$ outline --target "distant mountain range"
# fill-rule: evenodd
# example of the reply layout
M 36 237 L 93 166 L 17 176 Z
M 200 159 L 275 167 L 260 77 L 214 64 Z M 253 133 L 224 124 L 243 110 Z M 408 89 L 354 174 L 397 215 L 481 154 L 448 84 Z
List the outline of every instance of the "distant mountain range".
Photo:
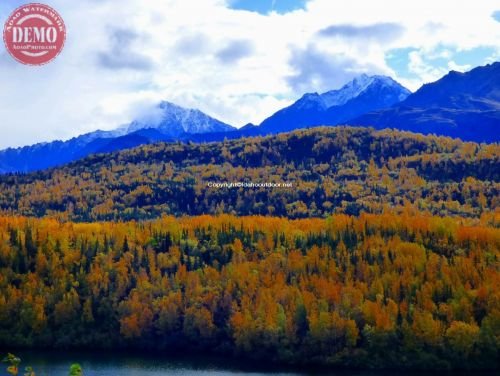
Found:
M 164 141 L 164 142 L 187 139 L 202 133 L 213 133 L 222 134 L 236 129 L 197 110 L 183 108 L 168 102 L 161 102 L 154 110 L 153 121 L 138 120 L 112 131 L 98 131 L 90 133 L 65 141 L 57 141 L 33 145 L 15 149 L 11 148 L 0 151 L 0 173 L 19 172 L 26 172 L 43 169 L 60 165 L 79 159 L 91 154 L 109 152 L 126 149 L 141 145 Z
M 337 125 L 345 122 L 352 118 L 374 110 L 387 108 L 406 99 L 411 93 L 410 91 L 389 77 L 383 76 L 368 76 L 363 74 L 339 89 L 330 91 L 323 94 L 313 93 L 306 94 L 291 106 L 279 111 L 261 123 L 259 130 L 263 133 L 285 132 L 300 128 L 321 125 Z
M 466 73 L 461 73 L 453 71 L 438 81 L 423 86 L 416 92 L 397 105 L 384 109 L 367 113 L 348 121 L 352 125 L 372 126 L 376 128 L 395 128 L 420 133 L 445 135 L 469 141 L 484 142 L 500 142 L 500 61 L 493 64 L 476 68 Z
M 97 131 L 74 138 L 68 141 L 57 141 L 19 148 L 0 151 L 0 173 L 25 172 L 43 169 L 67 163 L 84 157 L 90 154 L 110 152 L 162 141 L 188 141 L 203 142 L 279 133 L 321 125 L 339 125 L 370 126 L 378 129 L 391 128 L 427 134 L 435 134 L 449 136 L 477 142 L 500 142 L 500 62 L 476 68 L 466 73 L 451 72 L 436 82 L 423 86 L 414 94 L 390 77 L 361 75 L 339 89 L 320 94 L 316 93 L 307 93 L 292 105 L 277 112 L 258 125 L 249 124 L 239 130 L 197 110 L 187 109 L 168 102 L 161 102 L 147 119 L 136 120 L 113 131 Z

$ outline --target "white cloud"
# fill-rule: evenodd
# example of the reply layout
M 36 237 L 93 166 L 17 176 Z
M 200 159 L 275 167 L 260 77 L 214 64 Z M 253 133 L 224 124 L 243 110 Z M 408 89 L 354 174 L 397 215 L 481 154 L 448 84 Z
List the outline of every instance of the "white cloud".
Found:
M 423 53 L 421 49 L 421 51 L 416 51 L 410 52 L 409 57 L 409 70 L 420 78 L 423 82 L 430 82 L 434 81 L 438 79 L 448 72 L 447 68 L 441 67 L 435 67 L 426 63 L 423 57 Z
M 493 1 L 424 0 L 417 2 L 394 0 L 352 0 L 345 2 L 326 0 L 310 0 L 305 9 L 283 14 L 272 12 L 267 15 L 229 9 L 225 0 L 130 0 L 116 1 L 88 0 L 74 1 L 52 0 L 51 5 L 61 13 L 68 28 L 68 38 L 64 52 L 52 64 L 37 68 L 20 66 L 0 48 L 0 148 L 68 137 L 97 129 L 112 129 L 129 121 L 159 100 L 169 100 L 184 106 L 197 108 L 228 123 L 239 126 L 249 122 L 258 123 L 273 112 L 286 105 L 306 91 L 320 91 L 337 87 L 359 72 L 391 74 L 414 90 L 424 82 L 435 80 L 452 68 L 466 69 L 455 63 L 451 56 L 445 56 L 448 49 L 470 49 L 481 45 L 497 47 L 500 40 L 500 24 L 491 17 L 496 8 Z M 416 48 L 409 57 L 409 70 L 415 77 L 409 78 L 390 68 L 385 61 L 389 50 L 408 47 Z M 20 1 L 9 1 L 0 4 L 0 16 L 3 21 Z M 437 57 L 448 61 L 438 68 L 430 62 L 430 54 L 436 51 L 437 46 L 446 46 Z

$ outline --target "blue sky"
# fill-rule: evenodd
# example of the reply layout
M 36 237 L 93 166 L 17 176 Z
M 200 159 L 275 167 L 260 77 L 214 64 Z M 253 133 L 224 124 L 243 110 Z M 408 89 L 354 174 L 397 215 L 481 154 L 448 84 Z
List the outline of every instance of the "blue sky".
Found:
M 437 80 L 452 70 L 465 71 L 500 59 L 500 4 L 487 0 L 426 0 L 412 1 L 390 0 L 161 0 L 121 0 L 118 7 L 116 0 L 50 0 L 49 4 L 61 14 L 68 28 L 68 35 L 64 51 L 54 62 L 42 67 L 25 67 L 14 61 L 0 44 L 0 148 L 68 138 L 98 129 L 109 130 L 150 114 L 156 103 L 167 100 L 185 107 L 196 108 L 232 125 L 241 126 L 249 122 L 257 124 L 276 111 L 290 104 L 307 92 L 322 92 L 338 88 L 361 73 L 389 75 L 413 91 L 423 84 Z M 26 0 L 5 0 L 0 3 L 0 23 L 4 22 L 10 12 Z
M 234 9 L 254 11 L 263 14 L 267 14 L 272 11 L 280 13 L 285 13 L 299 9 L 303 8 L 305 6 L 306 0 L 235 0 L 230 3 L 230 7 Z
M 426 64 L 429 69 L 434 69 L 438 70 L 443 67 L 447 67 L 451 70 L 458 70 L 462 71 L 474 67 L 486 64 L 494 61 L 493 56 L 498 56 L 498 49 L 491 46 L 481 46 L 465 50 L 460 50 L 453 46 L 444 46 L 436 46 L 433 51 L 424 57 Z M 400 79 L 407 79 L 411 80 L 418 79 L 418 72 L 412 70 L 411 59 L 413 54 L 417 54 L 419 50 L 416 48 L 408 47 L 406 48 L 389 50 L 386 55 L 386 61 L 388 66 L 395 71 Z M 455 67 L 447 65 L 452 60 L 456 65 Z

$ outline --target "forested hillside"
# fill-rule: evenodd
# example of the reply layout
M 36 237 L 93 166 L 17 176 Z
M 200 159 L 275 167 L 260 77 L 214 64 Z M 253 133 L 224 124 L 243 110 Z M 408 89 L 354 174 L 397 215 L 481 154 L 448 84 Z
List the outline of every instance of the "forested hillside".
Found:
M 323 364 L 351 367 L 462 368 L 498 368 L 500 322 L 499 261 L 500 237 L 499 218 L 467 219 L 431 217 L 420 215 L 364 214 L 356 218 L 339 214 L 325 219 L 289 219 L 260 217 L 206 216 L 176 219 L 168 216 L 151 222 L 102 223 L 82 224 L 62 223 L 52 219 L 0 217 L 0 347 L 32 346 L 100 349 L 137 348 L 161 351 L 213 351 L 293 364 Z
M 95 155 L 60 168 L 24 175 L 0 176 L 0 211 L 4 213 L 79 221 L 148 219 L 166 215 L 191 215 L 227 213 L 237 215 L 262 215 L 285 216 L 290 218 L 325 217 L 333 213 L 356 215 L 362 212 L 375 213 L 410 210 L 414 212 L 477 218 L 498 209 L 500 184 L 500 148 L 498 144 L 483 144 L 467 143 L 443 137 L 423 136 L 397 131 L 376 131 L 365 128 L 340 127 L 311 129 L 268 137 L 260 137 L 206 144 L 162 143 L 110 154 Z M 227 182 L 288 183 L 293 187 L 269 188 L 215 188 L 207 184 Z

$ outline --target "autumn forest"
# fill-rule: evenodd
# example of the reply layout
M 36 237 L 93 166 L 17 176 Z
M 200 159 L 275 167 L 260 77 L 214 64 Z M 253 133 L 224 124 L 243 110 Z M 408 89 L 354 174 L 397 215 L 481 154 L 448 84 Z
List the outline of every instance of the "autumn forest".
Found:
M 0 348 L 145 349 L 161 352 L 201 351 L 288 364 L 370 368 L 498 369 L 500 342 L 500 211 L 500 146 L 468 143 L 448 138 L 360 128 L 314 128 L 275 136 L 203 144 L 181 143 L 148 145 L 126 151 L 91 156 L 83 160 L 47 171 L 0 176 Z M 208 188 L 208 182 L 290 182 L 294 188 Z
M 154 219 L 164 214 L 176 216 L 227 213 L 235 215 L 268 215 L 292 218 L 325 217 L 333 213 L 343 213 L 358 216 L 361 212 L 380 213 L 386 210 L 399 211 L 406 207 L 433 215 L 475 217 L 494 212 L 500 204 L 500 145 L 467 143 L 449 138 L 418 135 L 406 132 L 376 131 L 364 128 L 332 127 L 298 131 L 271 137 L 259 137 L 216 143 L 197 144 L 193 143 L 156 144 L 110 154 L 99 154 L 59 168 L 23 175 L 0 175 L 0 213 L 55 218 L 63 220 L 86 221 Z M 256 183 L 291 183 L 293 188 L 220 189 L 207 187 L 209 183 L 232 182 L 246 181 Z

